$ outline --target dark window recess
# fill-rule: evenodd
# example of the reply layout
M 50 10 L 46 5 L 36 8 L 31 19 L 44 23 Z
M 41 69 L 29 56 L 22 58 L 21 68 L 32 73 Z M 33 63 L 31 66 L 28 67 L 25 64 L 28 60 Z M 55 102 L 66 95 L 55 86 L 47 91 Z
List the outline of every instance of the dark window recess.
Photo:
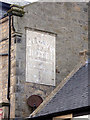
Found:
M 14 43 L 21 43 L 21 37 L 17 37 L 14 39 Z

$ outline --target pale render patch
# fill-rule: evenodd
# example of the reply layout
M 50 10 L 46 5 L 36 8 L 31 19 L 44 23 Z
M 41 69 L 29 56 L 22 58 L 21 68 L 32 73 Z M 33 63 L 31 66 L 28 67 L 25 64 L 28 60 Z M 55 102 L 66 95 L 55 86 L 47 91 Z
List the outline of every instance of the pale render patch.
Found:
M 41 84 L 50 85 L 55 86 L 55 37 L 56 39 L 55 35 L 49 34 L 44 32 L 36 31 L 34 31 L 29 29 L 27 30 L 26 31 L 26 82 L 31 82 Z

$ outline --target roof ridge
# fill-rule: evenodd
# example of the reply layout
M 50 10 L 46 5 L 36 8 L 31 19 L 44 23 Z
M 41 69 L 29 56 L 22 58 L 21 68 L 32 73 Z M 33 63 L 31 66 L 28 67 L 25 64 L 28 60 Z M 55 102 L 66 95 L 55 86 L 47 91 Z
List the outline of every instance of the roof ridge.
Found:
M 65 79 L 64 77 L 64 81 L 63 79 L 60 83 L 50 94 L 43 102 L 44 103 L 41 103 L 39 107 L 32 113 L 31 113 L 29 117 L 32 118 L 30 117 L 35 117 L 35 115 L 39 113 L 43 108 L 45 105 L 46 107 L 46 105 L 55 95 L 61 88 L 62 90 L 62 88 L 68 81 L 80 68 L 86 64 L 82 64 L 81 62 L 77 65 L 76 66 L 69 74 Z

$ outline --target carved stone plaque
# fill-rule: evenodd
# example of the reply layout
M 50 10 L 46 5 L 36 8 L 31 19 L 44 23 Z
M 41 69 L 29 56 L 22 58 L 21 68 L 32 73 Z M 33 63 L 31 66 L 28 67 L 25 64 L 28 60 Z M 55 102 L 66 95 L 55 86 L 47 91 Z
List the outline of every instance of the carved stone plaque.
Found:
M 29 29 L 27 29 L 26 32 L 26 82 L 31 82 L 41 84 L 50 85 L 55 86 L 55 37 L 56 39 L 55 35 L 44 32 L 31 30 Z

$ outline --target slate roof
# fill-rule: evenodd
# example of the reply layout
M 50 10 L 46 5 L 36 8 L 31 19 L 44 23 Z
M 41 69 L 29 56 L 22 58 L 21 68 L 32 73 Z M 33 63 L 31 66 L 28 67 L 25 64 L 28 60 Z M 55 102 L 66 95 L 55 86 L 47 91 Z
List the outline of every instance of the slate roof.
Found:
M 54 96 L 50 101 L 48 101 L 46 105 L 45 104 L 43 108 L 42 106 L 42 109 L 33 116 L 29 116 L 32 117 L 37 117 L 51 114 L 65 111 L 70 110 L 71 110 L 84 107 L 89 106 L 90 106 L 89 99 L 90 94 L 89 94 L 90 89 L 89 86 L 90 88 L 89 83 L 90 85 L 89 77 L 90 67 L 90 63 L 88 63 L 86 64 L 79 68 L 79 69 L 68 81 Z
M 4 16 L 10 8 L 10 4 L 2 2 L 0 2 L 0 19 L 4 17 Z

